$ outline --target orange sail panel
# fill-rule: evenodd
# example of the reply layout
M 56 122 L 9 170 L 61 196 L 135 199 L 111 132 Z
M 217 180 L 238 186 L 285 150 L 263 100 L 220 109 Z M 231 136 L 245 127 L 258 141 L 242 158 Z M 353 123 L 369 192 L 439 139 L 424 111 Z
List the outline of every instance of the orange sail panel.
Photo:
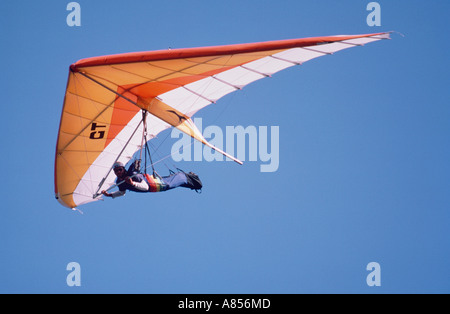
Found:
M 314 58 L 331 54 L 337 51 L 389 38 L 389 33 L 375 33 L 377 34 L 329 36 L 223 46 L 179 49 L 121 54 L 83 59 L 71 65 L 68 79 L 57 142 L 55 162 L 55 194 L 60 203 L 71 208 L 100 199 L 99 191 L 109 188 L 114 184 L 115 176 L 111 170 L 112 164 L 116 161 L 127 163 L 140 148 L 144 126 L 142 110 L 148 111 L 145 122 L 150 139 L 169 127 L 175 127 L 239 163 L 235 158 L 209 144 L 192 122 L 191 117 L 198 111 L 224 96 L 260 79 L 292 66 L 301 64 Z

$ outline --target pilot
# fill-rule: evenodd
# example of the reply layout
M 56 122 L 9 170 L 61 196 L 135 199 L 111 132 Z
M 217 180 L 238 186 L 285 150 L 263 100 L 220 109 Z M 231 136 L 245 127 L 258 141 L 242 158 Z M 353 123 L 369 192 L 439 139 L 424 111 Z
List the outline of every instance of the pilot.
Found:
M 133 170 L 131 165 L 128 171 L 125 168 L 124 164 L 120 162 L 116 162 L 113 166 L 113 170 L 117 177 L 116 180 L 119 190 L 109 194 L 105 189 L 101 193 L 106 196 L 113 198 L 123 196 L 126 192 L 126 190 L 137 192 L 160 192 L 165 191 L 179 187 L 183 187 L 198 191 L 202 189 L 202 182 L 196 174 L 191 172 L 187 173 L 183 172 L 179 172 L 163 177 L 155 175 L 142 174 Z

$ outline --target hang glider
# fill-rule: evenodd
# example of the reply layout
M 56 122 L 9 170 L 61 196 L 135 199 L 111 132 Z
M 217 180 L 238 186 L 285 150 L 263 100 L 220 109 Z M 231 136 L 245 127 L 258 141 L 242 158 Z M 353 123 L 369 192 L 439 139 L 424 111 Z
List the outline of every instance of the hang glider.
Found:
M 299 65 L 314 58 L 335 53 L 341 50 L 389 38 L 389 32 L 375 34 L 330 36 L 211 47 L 179 49 L 112 55 L 83 59 L 71 65 L 66 89 L 57 142 L 55 162 L 55 196 L 62 205 L 72 208 L 101 199 L 99 191 L 114 186 L 115 176 L 111 169 L 114 162 L 119 161 L 126 164 L 142 146 L 142 135 L 145 124 L 150 139 L 167 128 L 175 127 L 237 162 L 242 163 L 232 156 L 208 143 L 191 119 L 195 113 L 229 93 L 241 89 L 248 84 L 295 65 Z

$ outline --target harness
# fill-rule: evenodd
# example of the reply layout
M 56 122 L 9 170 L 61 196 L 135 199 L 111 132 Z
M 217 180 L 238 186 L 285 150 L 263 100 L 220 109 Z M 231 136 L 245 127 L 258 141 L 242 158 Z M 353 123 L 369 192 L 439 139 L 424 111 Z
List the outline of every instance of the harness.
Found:
M 144 177 L 147 182 L 149 186 L 149 192 L 160 192 L 165 191 L 167 190 L 167 186 L 159 176 L 150 175 L 145 173 L 144 176 Z

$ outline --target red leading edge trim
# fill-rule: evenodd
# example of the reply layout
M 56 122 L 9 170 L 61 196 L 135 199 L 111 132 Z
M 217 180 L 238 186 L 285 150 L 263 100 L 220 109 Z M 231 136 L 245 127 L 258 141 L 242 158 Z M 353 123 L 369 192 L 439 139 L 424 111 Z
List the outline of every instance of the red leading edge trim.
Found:
M 212 56 L 233 54 L 253 52 L 301 47 L 330 42 L 334 42 L 358 38 L 368 37 L 385 34 L 385 32 L 361 35 L 337 36 L 331 36 L 304 38 L 299 39 L 283 40 L 254 43 L 219 46 L 206 47 L 165 50 L 142 52 L 128 53 L 88 58 L 80 60 L 70 66 L 71 71 L 76 72 L 81 68 L 85 67 L 118 64 L 137 62 L 143 62 L 172 59 Z

